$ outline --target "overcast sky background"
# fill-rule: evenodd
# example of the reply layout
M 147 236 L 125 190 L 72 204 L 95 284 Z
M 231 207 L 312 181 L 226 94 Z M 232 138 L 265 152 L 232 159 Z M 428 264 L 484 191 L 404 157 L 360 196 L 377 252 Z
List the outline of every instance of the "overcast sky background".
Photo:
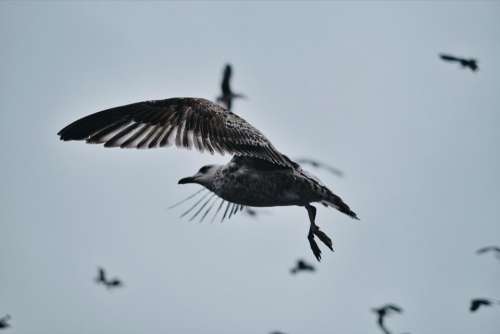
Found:
M 500 197 L 500 4 L 495 2 L 331 3 L 36 3 L 0 2 L 0 113 L 1 171 L 0 314 L 11 313 L 13 327 L 8 333 L 87 334 L 99 333 L 254 334 L 280 330 L 289 334 L 380 333 L 370 308 L 392 301 L 404 307 L 406 313 L 389 318 L 386 325 L 396 333 L 499 333 L 500 307 L 468 312 L 471 297 L 500 297 L 500 262 L 491 255 L 478 256 L 473 253 L 481 246 L 500 243 L 499 211 Z M 195 185 L 177 185 L 177 179 L 194 174 L 203 164 L 226 162 L 231 158 L 169 148 L 145 151 L 112 149 L 75 142 L 59 142 L 56 132 L 73 120 L 100 110 L 137 101 L 182 96 L 216 98 L 223 65 L 229 61 L 234 65 L 233 90 L 247 94 L 250 99 L 236 102 L 233 110 L 262 131 L 281 151 L 292 157 L 314 157 L 344 170 L 344 179 L 311 169 L 358 213 L 362 221 L 354 221 L 334 210 L 320 207 L 316 222 L 334 239 L 335 253 L 325 250 L 317 274 L 290 276 L 288 270 L 299 256 L 314 261 L 306 239 L 308 220 L 306 210 L 297 207 L 273 208 L 257 221 L 240 214 L 226 224 L 188 222 L 178 218 L 185 207 L 168 210 L 168 206 L 200 188 Z M 109 293 L 92 282 L 99 264 L 125 280 L 126 288 Z M 439 51 L 478 58 L 481 69 L 477 74 L 438 60 Z

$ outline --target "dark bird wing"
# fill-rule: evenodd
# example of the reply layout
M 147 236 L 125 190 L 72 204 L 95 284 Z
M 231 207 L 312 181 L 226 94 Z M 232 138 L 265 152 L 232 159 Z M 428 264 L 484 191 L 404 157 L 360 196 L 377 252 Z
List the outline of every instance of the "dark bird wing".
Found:
M 231 111 L 232 106 L 232 102 L 233 98 L 231 95 L 225 95 L 218 99 L 218 101 L 222 102 L 224 106 L 225 106 L 228 111 Z
M 223 78 L 221 83 L 221 87 L 222 95 L 225 96 L 230 96 L 231 94 L 230 82 L 232 73 L 232 68 L 230 64 L 226 64 L 225 69 L 224 67 Z
M 297 268 L 302 270 L 306 270 L 313 271 L 315 270 L 314 266 L 313 266 L 305 261 L 301 259 L 297 261 Z
M 97 282 L 104 282 L 106 281 L 106 277 L 105 272 L 103 268 L 99 267 L 98 270 L 98 275 L 96 279 Z
M 461 58 L 456 57 L 451 55 L 445 54 L 441 54 L 439 55 L 441 59 L 446 61 L 457 62 L 461 61 Z
M 398 313 L 402 313 L 403 311 L 404 310 L 400 307 L 396 305 L 392 304 L 389 304 L 385 306 L 385 309 L 393 311 Z
M 489 247 L 485 247 L 478 249 L 476 252 L 476 254 L 483 254 L 489 251 L 490 251 L 491 248 Z
M 462 62 L 463 65 L 470 68 L 472 71 L 476 71 L 480 68 L 478 68 L 477 60 L 475 59 L 470 59 Z
M 258 214 L 258 212 L 254 209 L 247 207 L 245 208 L 245 212 L 248 216 L 252 217 L 256 217 Z
M 476 251 L 477 254 L 483 254 L 487 252 L 493 251 L 500 252 L 500 247 L 494 246 L 489 246 L 481 248 Z
M 264 215 L 268 215 L 271 213 L 267 211 L 262 209 L 257 209 L 249 207 L 245 207 L 244 209 L 244 213 L 249 217 L 257 219 L 259 216 Z
M 84 140 L 88 143 L 102 144 L 106 147 L 137 148 L 150 148 L 161 147 L 174 144 L 178 147 L 189 148 L 193 146 L 200 151 L 208 150 L 211 154 L 216 151 L 222 154 L 227 153 L 236 155 L 261 159 L 285 167 L 296 167 L 295 163 L 279 152 L 263 134 L 242 118 L 218 105 L 205 99 L 197 98 L 172 98 L 161 100 L 140 102 L 113 108 L 98 112 L 82 118 L 63 128 L 58 134 L 61 140 Z
M 3 329 L 11 327 L 9 323 L 7 322 L 12 318 L 8 314 L 1 318 L 0 319 L 0 329 Z
M 115 287 L 119 287 L 123 285 L 122 281 L 118 279 L 114 279 L 109 282 L 109 284 L 110 286 Z
M 305 269 L 311 271 L 315 271 L 315 267 L 314 266 L 310 264 L 306 264 Z
M 385 327 L 384 323 L 384 319 L 385 317 L 380 314 L 378 316 L 377 322 L 382 331 L 386 334 L 390 334 L 390 333 L 386 327 Z
M 296 159 L 296 162 L 300 164 L 307 164 L 313 167 L 317 168 L 321 167 L 319 162 L 318 161 L 306 158 L 299 158 L 301 159 Z
M 493 303 L 489 300 L 485 299 L 472 299 L 471 302 L 470 307 L 470 311 L 473 312 L 477 311 L 481 306 L 488 306 L 492 304 Z
M 477 300 L 472 300 L 470 304 L 470 306 L 469 310 L 472 312 L 478 311 L 477 310 L 481 304 L 476 301 Z
M 342 171 L 336 168 L 321 162 L 314 160 L 306 158 L 300 158 L 302 159 L 297 159 L 296 162 L 300 164 L 306 164 L 316 168 L 324 169 L 335 175 L 339 176 L 339 177 L 343 175 Z

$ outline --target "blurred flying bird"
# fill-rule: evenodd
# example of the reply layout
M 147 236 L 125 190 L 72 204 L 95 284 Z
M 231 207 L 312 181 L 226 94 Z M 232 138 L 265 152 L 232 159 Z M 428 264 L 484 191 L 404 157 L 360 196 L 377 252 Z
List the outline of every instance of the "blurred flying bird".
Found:
M 396 305 L 392 304 L 387 304 L 379 308 L 374 308 L 371 310 L 377 314 L 377 322 L 382 331 L 386 334 L 390 334 L 390 331 L 385 327 L 384 322 L 386 316 L 392 313 L 402 313 L 403 309 L 400 307 Z
M 245 211 L 244 211 L 248 216 L 253 217 L 257 217 L 258 213 L 257 210 L 254 209 L 249 207 L 245 207 Z
M 285 334 L 285 333 L 278 331 L 274 331 L 269 334 Z
M 227 110 L 231 110 L 232 104 L 233 99 L 240 98 L 247 98 L 244 95 L 232 92 L 230 83 L 232 74 L 232 68 L 231 64 L 226 64 L 224 69 L 222 82 L 221 83 L 221 96 L 217 97 L 217 101 L 222 103 L 226 108 Z
M 476 251 L 476 254 L 480 255 L 488 252 L 495 253 L 497 258 L 500 259 L 500 247 L 496 246 L 489 246 L 481 248 Z
M 9 322 L 11 318 L 8 314 L 1 318 L 0 319 L 0 329 L 5 329 L 11 327 L 11 324 L 10 326 Z
M 101 284 L 105 286 L 105 287 L 109 289 L 121 287 L 123 286 L 123 282 L 119 279 L 118 278 L 108 279 L 106 273 L 104 269 L 100 267 L 99 269 L 98 267 L 98 275 L 95 280 L 97 284 Z
M 300 164 L 307 164 L 315 168 L 322 169 L 323 169 L 331 173 L 340 177 L 342 177 L 344 173 L 340 170 L 334 167 L 318 161 L 316 160 L 306 158 L 302 158 L 295 161 Z
M 496 303 L 500 303 L 500 301 L 492 299 L 476 298 L 474 299 L 472 299 L 470 305 L 470 309 L 469 307 L 470 312 L 476 312 L 480 307 L 487 306 L 491 306 Z
M 315 271 L 315 267 L 312 265 L 301 259 L 299 259 L 294 267 L 290 269 L 290 273 L 292 274 L 296 274 L 301 271 L 308 271 L 313 272 Z
M 445 61 L 450 62 L 455 62 L 460 63 L 463 68 L 468 68 L 472 71 L 476 71 L 479 69 L 477 64 L 477 60 L 472 58 L 468 59 L 445 54 L 439 54 L 440 58 Z
M 209 191 L 181 216 L 186 215 L 194 209 L 198 208 L 191 220 L 203 212 L 200 221 L 206 217 L 220 197 L 220 201 L 212 219 L 218 214 L 225 202 L 227 202 L 222 220 L 235 214 L 246 206 L 261 207 L 284 206 L 302 206 L 306 208 L 310 222 L 308 237 L 311 249 L 319 261 L 321 257 L 321 251 L 315 240 L 315 236 L 333 251 L 332 240 L 315 224 L 316 208 L 310 203 L 318 202 L 327 207 L 332 207 L 357 220 L 357 216 L 343 200 L 335 194 L 318 179 L 304 170 L 299 165 L 277 150 L 263 134 L 242 118 L 218 105 L 207 100 L 199 98 L 171 98 L 163 100 L 141 102 L 109 109 L 81 118 L 62 129 L 58 134 L 61 140 L 84 140 L 88 143 L 102 144 L 106 147 L 137 148 L 154 148 L 174 144 L 178 147 L 189 148 L 194 147 L 201 151 L 228 153 L 233 154 L 233 158 L 225 165 L 205 165 L 195 175 L 179 179 L 178 184 L 196 183 L 204 187 Z M 174 206 L 203 193 L 203 188 Z
M 256 218 L 261 215 L 265 214 L 267 215 L 270 213 L 267 211 L 262 210 L 264 209 L 257 209 L 249 207 L 244 207 L 244 211 L 243 212 L 248 216 L 252 218 Z

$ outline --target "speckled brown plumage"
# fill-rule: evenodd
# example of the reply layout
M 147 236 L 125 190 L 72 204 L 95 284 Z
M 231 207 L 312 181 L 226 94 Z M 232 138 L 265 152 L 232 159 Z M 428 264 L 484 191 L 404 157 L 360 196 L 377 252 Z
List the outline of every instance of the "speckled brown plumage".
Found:
M 234 155 L 231 161 L 225 165 L 211 165 L 202 167 L 196 175 L 181 179 L 179 183 L 198 183 L 214 194 L 200 193 L 202 197 L 197 199 L 194 205 L 182 214 L 192 220 L 200 215 L 202 220 L 209 216 L 215 207 L 213 218 L 220 212 L 223 220 L 242 210 L 244 206 L 263 207 L 296 205 L 303 206 L 307 209 L 311 224 L 308 237 L 313 253 L 319 261 L 321 252 L 313 237 L 319 238 L 328 248 L 333 250 L 332 241 L 315 223 L 316 209 L 311 203 L 318 202 L 326 206 L 333 207 L 353 218 L 358 217 L 341 198 L 335 194 L 318 179 L 304 170 L 299 165 L 277 150 L 263 134 L 239 116 L 210 101 L 199 98 L 170 98 L 162 100 L 140 102 L 104 110 L 82 118 L 65 127 L 58 133 L 61 140 L 84 140 L 88 143 L 103 144 L 107 147 L 136 148 L 153 148 L 171 145 L 189 149 L 194 147 L 200 151 L 227 153 Z

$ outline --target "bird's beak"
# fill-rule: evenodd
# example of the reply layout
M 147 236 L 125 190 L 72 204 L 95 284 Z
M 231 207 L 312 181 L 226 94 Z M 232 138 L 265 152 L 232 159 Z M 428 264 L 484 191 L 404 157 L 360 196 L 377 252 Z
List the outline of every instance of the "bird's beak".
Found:
M 185 184 L 192 183 L 196 183 L 195 178 L 196 177 L 187 177 L 180 179 L 178 182 L 178 184 Z

